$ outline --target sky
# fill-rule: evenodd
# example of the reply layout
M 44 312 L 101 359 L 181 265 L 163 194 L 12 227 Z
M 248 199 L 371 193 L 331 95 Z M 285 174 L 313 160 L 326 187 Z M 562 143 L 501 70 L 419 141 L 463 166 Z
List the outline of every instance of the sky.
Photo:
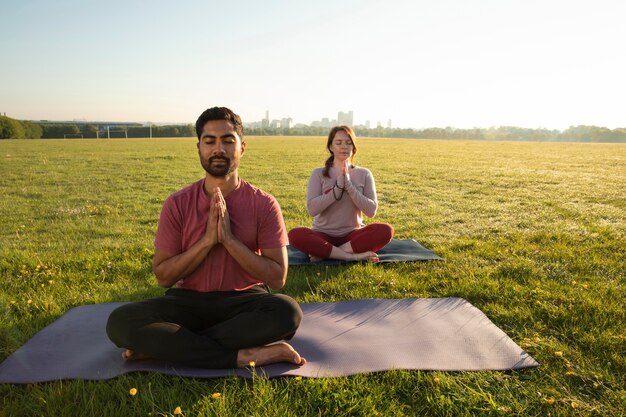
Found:
M 513 126 L 562 130 L 575 125 L 593 125 L 611 128 L 626 127 L 626 23 L 626 3 L 622 0 L 319 0 L 218 1 L 180 0 L 0 0 L 0 113 L 21 120 L 72 120 L 192 123 L 205 108 L 226 105 L 242 116 L 244 123 L 261 120 L 268 109 L 271 120 L 291 117 L 294 123 L 310 123 L 323 117 L 336 118 L 339 111 L 354 111 L 354 124 L 372 123 L 408 128 Z

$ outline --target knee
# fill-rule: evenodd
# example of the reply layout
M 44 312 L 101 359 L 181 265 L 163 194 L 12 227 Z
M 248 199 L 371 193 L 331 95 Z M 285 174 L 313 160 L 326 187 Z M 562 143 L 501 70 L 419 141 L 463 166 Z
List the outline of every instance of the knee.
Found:
M 382 223 L 381 226 L 381 233 L 389 240 L 387 241 L 391 241 L 394 235 L 395 231 L 392 225 L 386 223 Z
M 306 236 L 309 231 L 309 229 L 304 227 L 299 227 L 297 228 L 292 229 L 288 232 L 288 236 L 289 242 L 292 246 L 299 246 L 300 242 L 302 242 L 305 238 L 306 240 Z
M 381 241 L 389 242 L 393 238 L 394 232 L 394 228 L 390 224 L 384 223 L 376 223 L 371 225 L 373 231 L 375 236 Z
M 131 315 L 129 310 L 133 307 L 127 304 L 128 305 L 122 305 L 111 312 L 107 321 L 106 328 L 106 332 L 110 340 L 118 347 L 127 347 L 131 344 L 129 340 L 132 333 L 129 323 L 129 319 Z
M 301 322 L 303 315 L 302 311 L 298 303 L 290 297 L 282 294 L 276 294 L 277 298 L 274 319 L 275 325 L 280 329 L 280 333 L 287 335 L 293 335 L 299 326 Z

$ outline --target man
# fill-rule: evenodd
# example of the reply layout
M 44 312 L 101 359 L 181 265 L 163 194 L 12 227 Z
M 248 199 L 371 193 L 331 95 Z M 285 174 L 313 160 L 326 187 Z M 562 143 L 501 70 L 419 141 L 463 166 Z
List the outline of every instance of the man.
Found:
M 253 361 L 257 366 L 286 361 L 300 366 L 306 362 L 288 343 L 278 341 L 292 337 L 302 319 L 302 313 L 297 303 L 288 296 L 270 293 L 268 288 L 279 289 L 285 284 L 288 269 L 287 236 L 280 208 L 274 197 L 247 183 L 238 176 L 238 168 L 245 149 L 241 118 L 226 107 L 214 107 L 203 112 L 196 122 L 197 148 L 201 163 L 206 172 L 205 178 L 169 196 L 163 206 L 156 235 L 153 269 L 159 285 L 167 289 L 166 296 L 123 305 L 112 312 L 107 323 L 107 334 L 116 345 L 128 349 L 121 355 L 127 360 L 153 358 L 208 368 L 246 367 Z

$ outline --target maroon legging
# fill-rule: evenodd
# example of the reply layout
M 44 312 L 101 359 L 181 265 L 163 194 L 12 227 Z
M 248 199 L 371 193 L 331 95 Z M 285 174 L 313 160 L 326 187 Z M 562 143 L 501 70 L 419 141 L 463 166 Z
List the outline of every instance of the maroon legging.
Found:
M 382 223 L 368 224 L 362 228 L 353 231 L 347 235 L 342 237 L 338 237 L 330 236 L 324 233 L 303 227 L 291 229 L 288 234 L 290 245 L 303 252 L 314 257 L 327 258 L 330 256 L 333 246 L 337 247 L 349 241 L 350 242 L 354 253 L 361 253 L 369 251 L 375 252 L 385 246 L 393 238 L 394 230 L 390 224 Z

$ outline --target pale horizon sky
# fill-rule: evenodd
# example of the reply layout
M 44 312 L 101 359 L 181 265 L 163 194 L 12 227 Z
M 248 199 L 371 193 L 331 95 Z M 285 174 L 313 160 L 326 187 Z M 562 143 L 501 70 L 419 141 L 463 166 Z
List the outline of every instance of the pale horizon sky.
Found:
M 408 0 L 320 0 L 308 2 L 281 0 L 262 1 L 137 0 L 0 0 L 0 113 L 20 120 L 58 120 L 129 121 L 163 123 L 193 123 L 204 108 L 226 105 L 242 116 L 244 123 L 261 120 L 269 109 L 271 120 L 290 116 L 295 123 L 309 124 L 324 117 L 337 118 L 337 111 L 354 111 L 354 124 L 386 124 L 390 118 L 394 127 L 470 127 L 513 126 L 563 130 L 574 125 L 593 125 L 611 128 L 626 127 L 626 113 L 623 102 L 626 95 L 626 24 L 626 2 L 615 0 L 448 0 L 430 1 Z

